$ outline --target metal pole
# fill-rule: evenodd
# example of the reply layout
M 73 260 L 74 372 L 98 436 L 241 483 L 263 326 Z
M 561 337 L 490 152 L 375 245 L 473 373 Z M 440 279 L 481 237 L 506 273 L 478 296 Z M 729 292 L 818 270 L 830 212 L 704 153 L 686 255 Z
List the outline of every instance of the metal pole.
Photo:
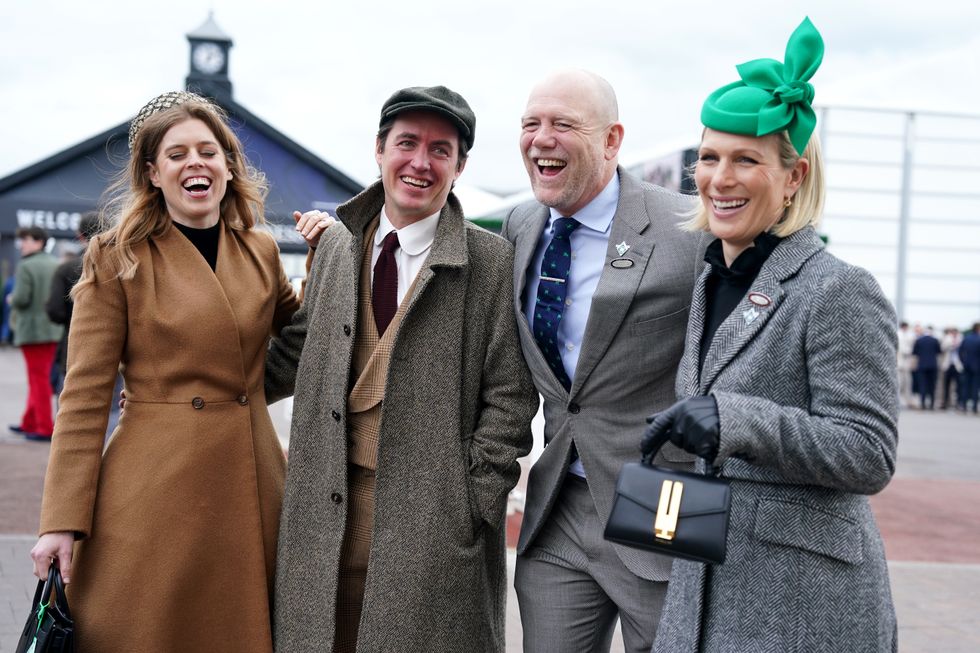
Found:
M 904 144 L 904 153 L 902 174 L 901 197 L 899 221 L 897 274 L 896 283 L 896 312 L 899 320 L 908 319 L 905 313 L 906 307 L 906 286 L 909 221 L 914 142 L 915 113 L 910 112 L 907 115 Z

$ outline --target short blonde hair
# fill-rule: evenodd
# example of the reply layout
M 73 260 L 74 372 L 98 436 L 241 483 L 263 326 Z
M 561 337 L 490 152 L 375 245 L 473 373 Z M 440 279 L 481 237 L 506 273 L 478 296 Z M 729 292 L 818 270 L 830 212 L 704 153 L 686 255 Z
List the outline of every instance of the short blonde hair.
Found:
M 824 167 L 819 139 L 816 134 L 812 135 L 802 155 L 798 155 L 785 130 L 779 133 L 779 153 L 780 161 L 784 169 L 791 170 L 801 157 L 809 162 L 809 169 L 793 198 L 791 206 L 786 209 L 782 217 L 770 231 L 776 236 L 784 238 L 808 226 L 817 226 L 822 216 L 825 194 Z M 688 231 L 709 231 L 708 211 L 703 202 L 699 202 L 686 220 L 680 224 L 681 228 Z M 693 176 L 697 161 L 688 172 Z

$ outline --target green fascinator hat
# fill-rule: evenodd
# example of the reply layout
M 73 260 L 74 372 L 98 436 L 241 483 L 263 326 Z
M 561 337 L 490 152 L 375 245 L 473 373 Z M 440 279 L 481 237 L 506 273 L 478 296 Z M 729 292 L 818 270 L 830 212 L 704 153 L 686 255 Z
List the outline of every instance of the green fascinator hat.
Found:
M 701 119 L 704 126 L 720 131 L 751 136 L 762 136 L 786 130 L 797 153 L 802 154 L 816 126 L 816 116 L 811 105 L 814 98 L 814 88 L 808 81 L 820 66 L 824 51 L 823 39 L 809 18 L 805 18 L 789 38 L 783 63 L 770 59 L 758 59 L 736 66 L 741 79 L 718 89 L 709 95 L 702 107 Z

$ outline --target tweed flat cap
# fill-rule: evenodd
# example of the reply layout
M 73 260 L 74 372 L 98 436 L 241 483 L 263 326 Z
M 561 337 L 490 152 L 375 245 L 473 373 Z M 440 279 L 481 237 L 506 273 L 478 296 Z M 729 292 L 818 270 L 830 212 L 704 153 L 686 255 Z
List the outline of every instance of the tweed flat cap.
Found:
M 433 86 L 431 87 L 408 87 L 395 92 L 383 105 L 380 120 L 381 124 L 403 112 L 412 111 L 430 111 L 438 113 L 450 119 L 458 129 L 469 150 L 473 148 L 475 133 L 475 115 L 465 99 L 457 93 L 443 86 Z

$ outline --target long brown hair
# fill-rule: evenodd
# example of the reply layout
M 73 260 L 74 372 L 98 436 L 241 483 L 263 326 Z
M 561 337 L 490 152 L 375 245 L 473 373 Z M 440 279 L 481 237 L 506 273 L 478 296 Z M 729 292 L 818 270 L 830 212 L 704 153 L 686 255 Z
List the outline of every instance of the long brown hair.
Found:
M 190 100 L 147 117 L 136 134 L 129 160 L 107 191 L 101 217 L 103 223 L 113 225 L 103 233 L 93 238 L 85 254 L 81 278 L 72 291 L 73 298 L 95 281 L 96 269 L 107 265 L 116 278 L 132 280 L 139 265 L 132 248 L 147 239 L 160 236 L 171 223 L 162 191 L 150 183 L 148 164 L 154 163 L 162 140 L 171 127 L 186 120 L 197 119 L 205 123 L 212 132 L 223 150 L 232 176 L 220 205 L 221 218 L 233 229 L 246 230 L 264 222 L 264 203 L 268 188 L 264 174 L 252 167 L 246 158 L 241 143 L 228 124 L 226 114 L 218 107 L 208 102 Z

